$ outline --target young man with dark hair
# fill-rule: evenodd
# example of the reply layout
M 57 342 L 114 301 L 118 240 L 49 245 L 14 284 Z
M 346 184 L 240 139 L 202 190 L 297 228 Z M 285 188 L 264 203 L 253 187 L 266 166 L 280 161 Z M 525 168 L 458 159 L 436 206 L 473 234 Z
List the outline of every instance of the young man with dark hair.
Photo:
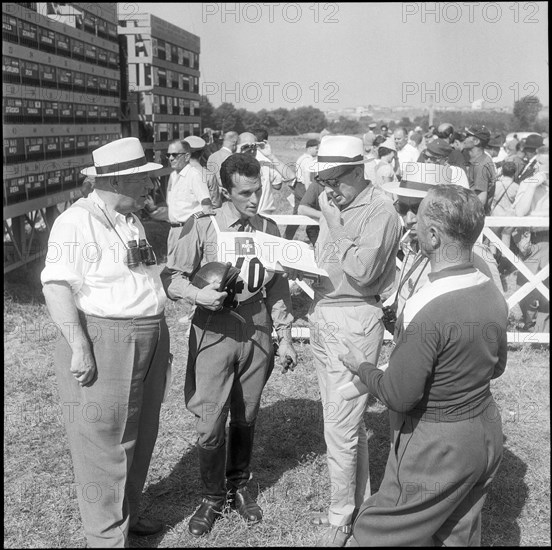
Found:
M 262 511 L 248 490 L 255 424 L 262 392 L 274 367 L 273 327 L 278 335 L 280 355 L 284 368 L 293 368 L 298 360 L 291 340 L 292 307 L 288 281 L 281 273 L 267 271 L 257 256 L 255 247 L 246 236 L 252 232 L 259 231 L 279 236 L 277 224 L 257 214 L 261 193 L 261 165 L 251 154 L 237 153 L 228 157 L 222 164 L 220 171 L 223 195 L 226 200 L 214 215 L 194 215 L 183 228 L 161 276 L 168 296 L 174 300 L 185 300 L 196 306 L 190 334 L 185 389 L 186 407 L 197 417 L 198 452 L 203 494 L 203 502 L 189 521 L 189 532 L 197 537 L 209 532 L 222 511 L 228 497 L 231 504 L 248 523 L 256 523 L 262 519 Z M 200 268 L 211 262 L 230 262 L 240 272 L 234 287 L 234 303 L 227 303 L 228 292 L 217 282 L 201 286 L 194 277 Z M 225 435 L 226 421 L 230 412 L 229 440 Z

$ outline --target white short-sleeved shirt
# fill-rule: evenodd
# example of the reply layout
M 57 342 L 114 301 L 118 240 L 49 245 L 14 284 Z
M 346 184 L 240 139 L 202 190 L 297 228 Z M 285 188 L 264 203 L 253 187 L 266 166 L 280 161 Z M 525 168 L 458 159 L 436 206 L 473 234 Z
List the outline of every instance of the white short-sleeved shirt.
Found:
M 167 196 L 168 216 L 171 223 L 185 222 L 190 216 L 196 212 L 201 211 L 201 201 L 205 199 L 210 199 L 210 195 L 208 186 L 201 173 L 197 168 L 187 164 L 179 173 L 173 172 L 169 179 L 167 191 Z
M 144 228 L 136 216 L 126 216 L 109 209 L 94 190 L 86 199 L 82 199 L 65 211 L 55 220 L 49 238 L 45 267 L 41 274 L 42 285 L 52 282 L 67 282 L 71 287 L 77 308 L 87 314 L 102 317 L 131 318 L 157 315 L 163 311 L 167 299 L 160 279 L 158 265 L 147 266 L 143 263 L 130 269 L 127 264 L 127 251 L 125 245 L 131 240 L 146 239 Z M 87 201 L 94 214 L 79 206 L 80 201 Z M 106 220 L 106 214 L 111 223 Z

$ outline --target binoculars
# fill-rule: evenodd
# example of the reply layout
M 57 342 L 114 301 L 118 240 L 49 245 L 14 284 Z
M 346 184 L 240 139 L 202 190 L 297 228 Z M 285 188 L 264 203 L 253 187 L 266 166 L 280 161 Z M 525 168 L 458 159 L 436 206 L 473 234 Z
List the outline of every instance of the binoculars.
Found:
M 142 263 L 148 266 L 157 264 L 156 259 L 152 246 L 144 239 L 140 239 L 139 244 L 134 240 L 128 241 L 127 248 L 127 264 L 129 268 L 137 267 Z

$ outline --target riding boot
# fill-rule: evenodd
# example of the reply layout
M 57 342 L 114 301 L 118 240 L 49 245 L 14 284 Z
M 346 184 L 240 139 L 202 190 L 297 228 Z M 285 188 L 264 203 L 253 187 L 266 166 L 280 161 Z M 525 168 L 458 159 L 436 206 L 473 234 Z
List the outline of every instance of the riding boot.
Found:
M 229 490 L 228 495 L 228 499 L 232 508 L 236 509 L 241 516 L 249 523 L 258 523 L 262 518 L 262 510 L 248 491 L 247 485 L 250 475 L 250 463 L 252 452 L 254 437 L 254 426 L 231 426 L 229 430 L 228 453 L 227 459 L 226 476 Z
M 225 476 L 225 469 L 226 447 L 224 444 L 217 449 L 205 449 L 198 445 L 199 466 L 203 489 L 203 499 L 201 504 L 192 517 L 189 522 L 189 530 L 192 535 L 199 536 L 206 534 L 212 529 L 214 523 L 221 515 L 226 499 Z

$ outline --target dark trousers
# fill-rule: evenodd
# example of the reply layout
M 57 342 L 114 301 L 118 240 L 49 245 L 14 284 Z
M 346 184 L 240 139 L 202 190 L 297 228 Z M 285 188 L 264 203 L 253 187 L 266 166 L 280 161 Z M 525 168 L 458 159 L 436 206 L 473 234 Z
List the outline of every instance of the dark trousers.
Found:
M 353 546 L 480 546 L 481 530 L 481 513 L 490 484 L 502 460 L 503 440 L 500 412 L 493 399 L 481 415 L 458 422 L 432 422 L 394 413 L 392 419 L 394 438 L 380 489 L 363 504 L 353 526 Z
M 187 408 L 196 416 L 196 428 L 199 438 L 198 445 L 205 449 L 216 449 L 225 444 L 225 426 L 229 412 L 232 426 L 253 426 L 258 413 L 262 391 L 273 369 L 274 355 L 272 340 L 272 323 L 264 301 L 259 301 L 241 306 L 236 310 L 245 320 L 245 324 L 226 311 L 210 313 L 198 306 L 193 318 L 189 341 L 189 351 L 185 385 L 185 399 Z

